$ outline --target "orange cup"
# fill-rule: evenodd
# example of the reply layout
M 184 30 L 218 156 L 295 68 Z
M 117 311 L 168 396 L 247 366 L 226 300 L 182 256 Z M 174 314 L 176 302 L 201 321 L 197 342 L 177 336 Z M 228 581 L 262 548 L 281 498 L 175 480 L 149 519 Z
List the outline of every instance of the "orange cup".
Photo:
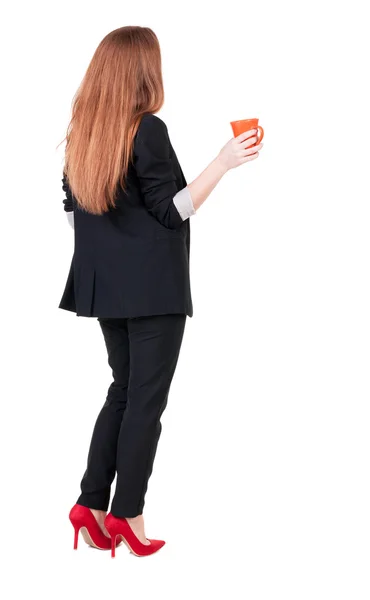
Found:
M 257 141 L 252 147 L 259 144 L 262 140 L 264 136 L 264 131 L 262 127 L 258 124 L 259 118 L 253 118 L 251 119 L 247 119 L 230 122 L 235 138 L 236 137 L 241 134 L 252 129 L 258 129 L 257 137 Z

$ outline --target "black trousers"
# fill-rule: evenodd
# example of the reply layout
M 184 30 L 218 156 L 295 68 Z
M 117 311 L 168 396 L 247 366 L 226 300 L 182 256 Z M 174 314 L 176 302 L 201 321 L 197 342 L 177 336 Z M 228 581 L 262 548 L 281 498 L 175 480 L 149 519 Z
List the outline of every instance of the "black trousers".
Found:
M 134 318 L 98 318 L 106 344 L 109 365 L 112 369 L 113 381 L 109 387 L 106 399 L 95 424 L 88 454 L 87 467 L 81 482 L 81 494 L 76 503 L 98 510 L 108 510 L 112 482 L 117 473 L 116 487 L 111 506 L 111 513 L 117 517 L 134 517 L 143 513 L 144 501 L 162 427 L 160 419 L 166 406 L 170 387 L 177 363 L 185 326 L 186 314 L 168 314 Z

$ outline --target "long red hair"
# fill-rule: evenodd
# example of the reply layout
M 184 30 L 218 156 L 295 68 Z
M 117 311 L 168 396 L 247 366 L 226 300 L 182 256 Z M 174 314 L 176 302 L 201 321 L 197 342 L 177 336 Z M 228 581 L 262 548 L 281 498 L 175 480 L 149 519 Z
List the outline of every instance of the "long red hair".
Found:
M 114 30 L 104 37 L 96 49 L 83 79 L 72 101 L 72 114 L 67 130 L 66 140 L 64 173 L 72 193 L 80 207 L 93 214 L 102 214 L 115 204 L 118 183 L 125 190 L 125 180 L 132 157 L 133 140 L 143 114 L 159 112 L 164 100 L 160 46 L 156 35 L 150 28 L 137 26 L 126 26 Z

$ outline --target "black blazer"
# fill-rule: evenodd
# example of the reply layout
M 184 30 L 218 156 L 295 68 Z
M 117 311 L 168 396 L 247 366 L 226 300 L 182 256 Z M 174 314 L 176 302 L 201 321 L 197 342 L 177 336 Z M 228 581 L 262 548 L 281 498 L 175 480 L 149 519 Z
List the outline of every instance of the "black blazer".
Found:
M 185 178 L 169 138 L 167 127 L 159 117 L 148 113 L 143 116 L 134 140 L 134 159 L 128 170 L 126 193 L 118 186 L 117 206 L 102 215 L 94 215 L 79 208 L 64 173 L 62 181 L 66 197 L 63 201 L 65 211 L 74 211 L 74 251 L 69 272 L 59 308 L 75 312 L 77 316 L 123 318 L 172 313 L 184 313 L 191 317 L 193 313 L 189 274 L 190 228 L 189 218 L 183 221 L 173 201 L 175 194 L 187 185 Z

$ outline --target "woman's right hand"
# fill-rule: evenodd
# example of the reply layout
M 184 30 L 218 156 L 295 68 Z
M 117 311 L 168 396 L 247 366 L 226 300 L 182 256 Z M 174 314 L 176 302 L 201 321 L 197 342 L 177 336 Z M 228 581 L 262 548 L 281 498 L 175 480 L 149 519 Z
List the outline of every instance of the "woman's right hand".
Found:
M 221 150 L 218 156 L 218 158 L 226 170 L 230 170 L 247 162 L 256 159 L 259 155 L 259 151 L 262 147 L 263 143 L 253 146 L 251 146 L 257 142 L 257 129 L 252 129 L 237 136 L 230 139 L 227 143 Z
M 262 142 L 255 146 L 251 146 L 257 142 L 257 129 L 253 129 L 231 139 L 221 150 L 217 156 L 199 176 L 187 186 L 189 192 L 191 197 L 193 206 L 196 212 L 218 183 L 228 170 L 255 159 L 259 157 L 259 151 L 263 146 Z

